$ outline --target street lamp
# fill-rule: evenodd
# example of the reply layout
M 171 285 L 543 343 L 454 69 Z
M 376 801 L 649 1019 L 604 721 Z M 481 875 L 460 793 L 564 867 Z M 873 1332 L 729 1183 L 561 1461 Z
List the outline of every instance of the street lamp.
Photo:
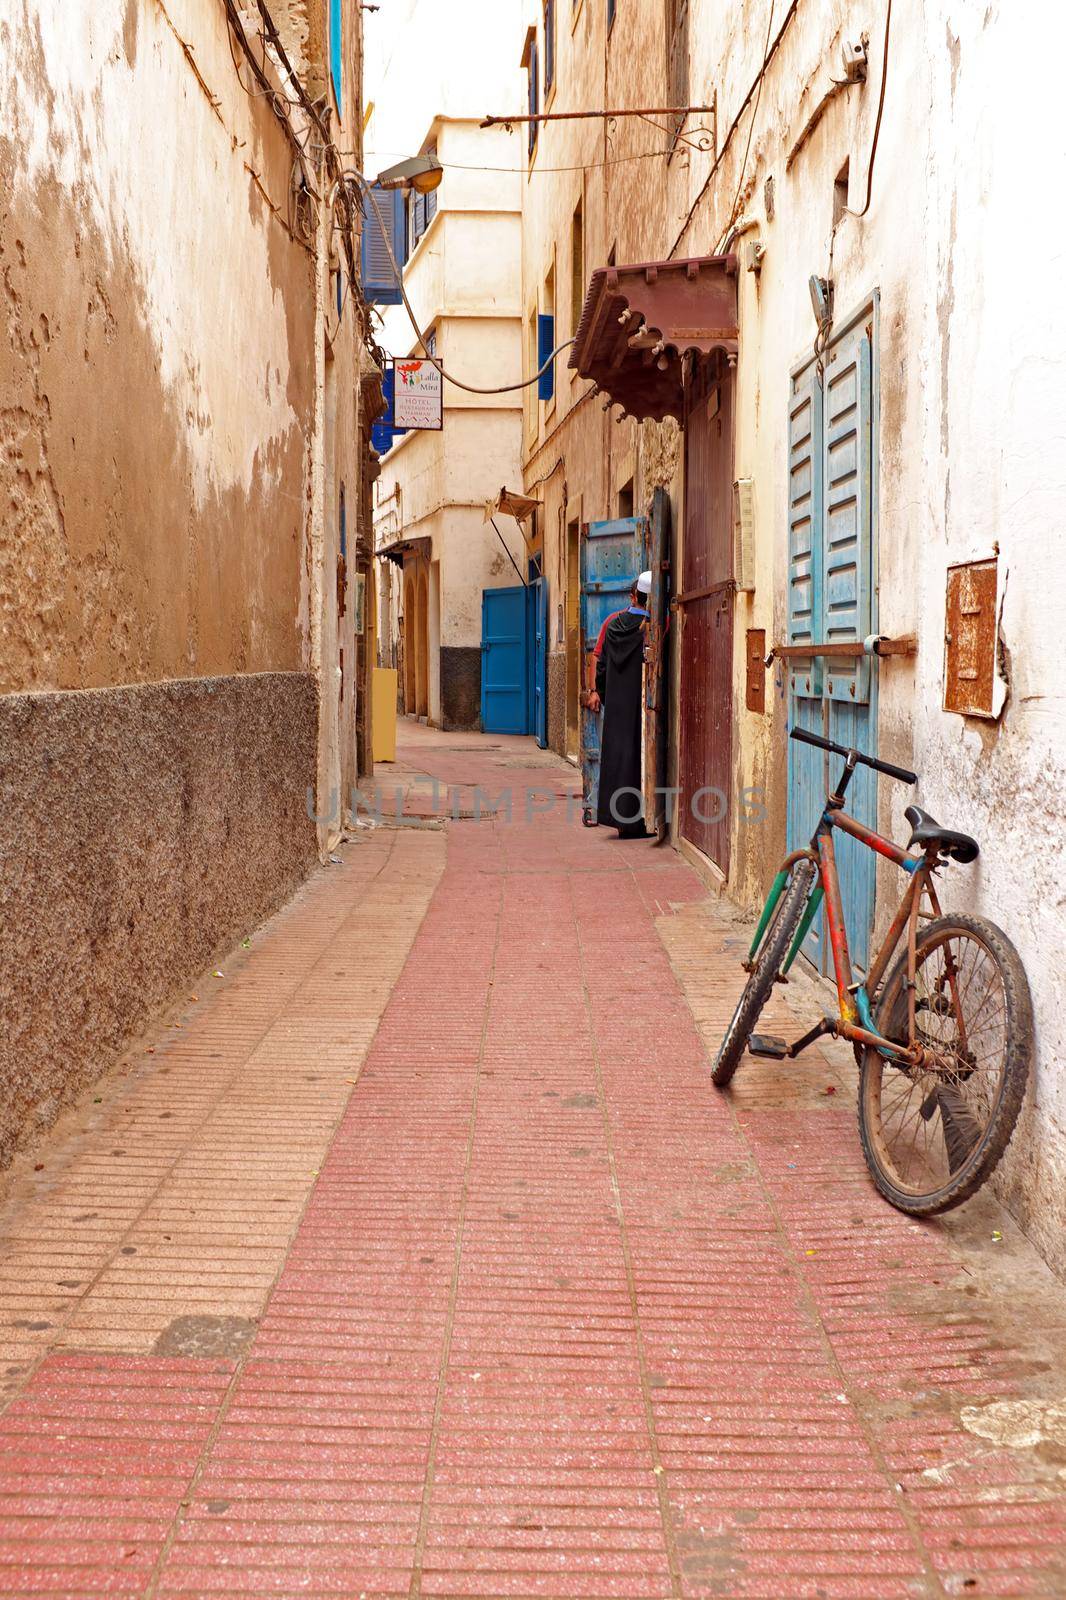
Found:
M 383 170 L 374 181 L 376 187 L 391 189 L 413 188 L 419 193 L 424 194 L 435 190 L 443 178 L 443 169 L 435 154 L 425 153 L 402 161 Z

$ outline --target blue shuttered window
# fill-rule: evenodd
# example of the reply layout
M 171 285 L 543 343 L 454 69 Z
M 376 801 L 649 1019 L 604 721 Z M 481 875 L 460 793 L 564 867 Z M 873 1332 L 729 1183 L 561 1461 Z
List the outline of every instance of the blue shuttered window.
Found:
M 537 362 L 538 370 L 544 367 L 555 346 L 555 320 L 552 314 L 540 314 L 537 319 L 538 339 Z M 554 362 L 540 376 L 537 389 L 538 398 L 545 401 L 550 400 L 554 393 Z
M 328 26 L 330 73 L 338 115 L 342 115 L 342 76 L 343 0 L 326 0 L 328 15 Z
M 544 53 L 545 57 L 544 68 L 544 90 L 546 99 L 554 81 L 555 63 L 555 7 L 554 0 L 544 0 L 543 15 Z
M 528 113 L 531 118 L 536 117 L 540 109 L 539 86 L 539 56 L 537 43 L 535 37 L 529 44 L 527 65 L 528 83 Z M 536 144 L 539 124 L 532 119 L 528 126 L 528 151 L 531 156 Z
M 437 212 L 437 191 L 433 190 L 423 195 L 412 189 L 407 200 L 408 217 L 407 234 L 408 256 L 412 253 Z M 424 153 L 436 157 L 436 148 L 432 147 Z
M 854 319 L 830 344 L 822 379 L 811 362 L 793 376 L 789 412 L 788 572 L 788 642 L 794 645 L 859 642 L 876 628 L 873 565 L 874 464 L 876 455 L 872 332 L 864 320 Z M 876 754 L 876 678 L 870 658 L 841 659 L 814 655 L 787 661 L 790 723 L 870 754 Z M 839 763 L 807 745 L 789 743 L 788 843 L 790 850 L 807 844 L 824 806 L 827 785 L 839 770 Z M 858 971 L 866 967 L 874 905 L 874 855 L 843 836 L 837 844 L 837 861 L 852 958 Z M 876 779 L 860 767 L 849 791 L 849 812 L 870 827 L 876 825 Z M 824 920 L 819 914 L 804 945 L 804 952 L 823 973 L 830 970 Z
M 383 375 L 382 386 L 387 409 L 371 427 L 371 444 L 379 456 L 385 454 L 392 446 L 396 438 L 405 434 L 409 430 L 402 428 L 397 428 L 394 423 L 394 397 L 395 379 L 394 370 L 390 362 Z
M 372 191 L 377 204 L 377 210 L 368 197 L 365 201 L 361 245 L 361 277 L 364 294 L 371 303 L 395 305 L 402 304 L 399 282 L 391 261 L 382 230 L 383 223 L 397 263 L 401 269 L 406 259 L 406 220 L 403 194 L 398 190 L 385 190 L 376 185 Z

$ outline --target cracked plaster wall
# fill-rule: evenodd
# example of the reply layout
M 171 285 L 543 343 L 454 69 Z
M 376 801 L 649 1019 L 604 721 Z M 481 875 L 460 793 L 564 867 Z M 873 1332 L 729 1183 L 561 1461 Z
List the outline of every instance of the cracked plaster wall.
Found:
M 0 789 L 0 1014 L 6 1047 L 0 1082 L 0 1160 L 50 1122 L 60 1104 L 89 1083 L 192 975 L 277 906 L 314 863 L 315 837 L 304 799 L 315 778 L 320 705 L 311 658 L 310 442 L 314 420 L 314 259 L 290 239 L 263 194 L 285 214 L 293 153 L 266 104 L 239 87 L 221 6 L 210 0 L 13 1 L 0 18 Z

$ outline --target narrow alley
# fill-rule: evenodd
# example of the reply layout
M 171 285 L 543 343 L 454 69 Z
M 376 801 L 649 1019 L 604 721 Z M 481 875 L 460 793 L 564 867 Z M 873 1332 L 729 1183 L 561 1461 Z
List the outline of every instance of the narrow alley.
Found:
M 748 1060 L 726 1096 L 710 1087 L 709 1060 L 740 985 L 741 926 L 675 853 L 581 828 L 573 767 L 525 739 L 439 732 L 406 723 L 378 822 L 356 828 L 274 918 L 252 933 L 13 1167 L 1 1226 L 0 1592 L 5 1596 L 209 1596 L 672 1597 L 1052 1596 L 1066 1593 L 1066 1294 L 990 1196 L 936 1223 L 918 1224 L 887 1207 L 869 1184 L 856 1135 L 849 1056 L 813 1051 L 790 1069 Z

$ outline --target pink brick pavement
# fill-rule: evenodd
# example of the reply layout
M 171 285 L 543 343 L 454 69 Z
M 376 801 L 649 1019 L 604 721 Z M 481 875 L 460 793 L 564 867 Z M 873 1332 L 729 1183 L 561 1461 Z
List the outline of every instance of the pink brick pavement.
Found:
M 527 822 L 518 802 L 512 820 L 449 823 L 446 865 L 306 1205 L 249 1350 L 227 1361 L 82 1352 L 48 1355 L 0 1420 L 0 1594 L 7 1596 L 468 1596 L 662 1600 L 673 1595 L 763 1598 L 1065 1595 L 1066 1498 L 1058 1453 L 999 1447 L 961 1427 L 960 1408 L 1045 1391 L 984 1317 L 945 1297 L 961 1266 L 951 1241 L 888 1210 L 866 1182 L 850 1112 L 736 1108 L 709 1086 L 705 1048 L 656 928 L 656 917 L 705 893 L 677 856 L 566 824 L 565 807 Z M 450 781 L 567 789 L 570 773 L 538 764 L 527 772 L 454 737 L 420 742 L 411 758 Z

